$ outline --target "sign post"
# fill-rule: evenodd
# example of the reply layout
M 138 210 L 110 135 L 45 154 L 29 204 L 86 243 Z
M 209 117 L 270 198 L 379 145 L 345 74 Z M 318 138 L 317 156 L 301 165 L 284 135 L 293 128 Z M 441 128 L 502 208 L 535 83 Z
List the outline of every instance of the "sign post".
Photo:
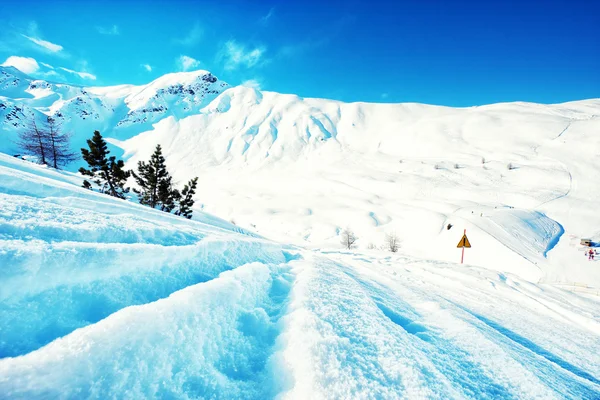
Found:
M 467 248 L 471 248 L 470 242 L 469 241 L 466 235 L 466 230 L 465 228 L 463 236 L 459 242 L 457 246 L 457 248 L 462 248 L 461 263 L 462 265 L 464 261 L 464 249 Z

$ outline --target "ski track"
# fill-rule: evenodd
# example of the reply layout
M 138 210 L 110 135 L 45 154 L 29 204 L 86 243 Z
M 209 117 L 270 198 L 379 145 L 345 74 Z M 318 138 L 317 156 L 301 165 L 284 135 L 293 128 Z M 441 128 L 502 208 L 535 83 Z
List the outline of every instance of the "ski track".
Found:
M 353 257 L 333 252 L 324 255 L 304 251 L 282 252 L 279 262 L 253 262 L 244 264 L 201 283 L 192 283 L 164 298 L 121 309 L 85 327 L 73 331 L 45 346 L 20 357 L 0 359 L 0 392 L 7 398 L 115 398 L 117 392 L 125 398 L 305 398 L 309 392 L 312 398 L 424 398 L 447 399 L 597 398 L 600 394 L 600 381 L 592 372 L 531 339 L 524 333 L 503 325 L 485 304 L 474 310 L 463 304 L 477 304 L 466 298 L 490 295 L 473 288 L 462 295 L 450 295 L 439 287 L 431 294 L 431 281 L 423 278 L 427 273 L 445 279 L 432 268 L 420 274 L 395 274 L 401 270 L 416 271 L 410 259 L 397 258 L 386 263 L 380 272 L 367 256 Z M 597 340 L 588 344 L 591 350 L 600 347 Z M 495 285 L 509 279 L 501 275 Z M 520 292 L 507 284 L 506 290 Z
M 494 314 L 484 317 L 442 296 L 433 295 L 424 289 L 422 280 L 416 287 L 403 287 L 396 291 L 364 278 L 348 267 L 339 266 L 345 275 L 356 283 L 361 290 L 380 311 L 372 314 L 386 317 L 398 328 L 395 334 L 407 336 L 414 347 L 411 353 L 424 355 L 424 360 L 432 361 L 435 368 L 420 360 L 416 370 L 431 376 L 435 376 L 439 392 L 435 391 L 436 386 L 429 381 L 425 386 L 433 390 L 424 397 L 443 398 L 596 398 L 600 395 L 600 380 L 591 373 L 534 342 L 493 320 Z M 396 390 L 410 398 L 414 392 L 398 386 Z M 377 329 L 376 335 L 383 335 L 380 323 L 372 323 Z M 397 343 L 392 352 L 398 353 L 397 346 L 409 347 L 407 342 Z M 600 348 L 597 336 L 594 341 L 588 344 L 595 348 Z M 583 348 L 586 344 L 584 340 L 577 344 Z M 558 332 L 567 337 L 572 332 Z M 545 323 L 535 329 L 546 329 Z M 361 397 L 352 392 L 348 397 Z M 331 282 L 340 282 L 342 278 L 338 277 Z M 348 310 L 342 309 L 340 314 L 345 314 Z M 598 375 L 598 361 L 595 360 Z M 440 324 L 439 320 L 449 322 Z M 366 309 L 362 303 L 360 309 Z

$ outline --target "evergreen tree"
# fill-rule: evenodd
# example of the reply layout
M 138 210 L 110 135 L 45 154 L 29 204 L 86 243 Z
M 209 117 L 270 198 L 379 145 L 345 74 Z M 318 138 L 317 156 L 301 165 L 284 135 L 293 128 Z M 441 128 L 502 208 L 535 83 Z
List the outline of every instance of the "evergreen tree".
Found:
M 95 131 L 92 139 L 88 139 L 87 142 L 89 149 L 81 149 L 83 159 L 87 162 L 89 169 L 82 168 L 78 169 L 81 174 L 91 177 L 93 182 L 100 187 L 100 192 L 116 197 L 125 199 L 125 194 L 129 192 L 129 188 L 125 188 L 126 180 L 131 175 L 129 171 L 124 170 L 124 164 L 122 160 L 117 161 L 115 156 L 107 157 L 110 152 L 107 148 L 107 144 L 102 137 L 99 131 Z M 82 185 L 86 188 L 91 188 L 91 184 L 86 180 Z
M 194 203 L 193 197 L 197 186 L 197 182 L 198 178 L 196 177 L 188 182 L 184 187 L 180 195 L 178 202 L 178 208 L 175 214 L 183 216 L 188 219 L 191 219 L 193 210 L 191 208 Z
M 181 196 L 178 190 L 173 188 L 172 183 L 172 179 L 169 175 L 159 182 L 158 193 L 158 198 L 161 208 L 161 210 L 170 213 L 175 207 Z
M 180 215 L 190 219 L 192 215 L 191 207 L 195 204 L 193 198 L 197 183 L 197 177 L 190 181 L 184 188 L 182 192 L 173 188 L 172 178 L 167 170 L 166 165 L 161 146 L 157 145 L 155 150 L 148 162 L 139 161 L 137 173 L 132 173 L 140 189 L 133 189 L 138 194 L 140 203 L 169 213 L 176 209 L 175 214 Z
M 148 163 L 142 161 L 138 162 L 138 172 L 132 174 L 140 188 L 133 191 L 138 194 L 140 203 L 155 208 L 160 205 L 162 201 L 168 201 L 168 195 L 171 185 L 171 179 L 166 169 L 165 160 L 162 154 L 161 146 L 158 144 Z
M 77 159 L 76 153 L 72 152 L 70 149 L 70 135 L 60 131 L 61 126 L 51 117 L 47 117 L 47 133 L 48 150 L 49 152 L 48 157 L 52 167 L 56 169 L 60 166 L 64 166 Z

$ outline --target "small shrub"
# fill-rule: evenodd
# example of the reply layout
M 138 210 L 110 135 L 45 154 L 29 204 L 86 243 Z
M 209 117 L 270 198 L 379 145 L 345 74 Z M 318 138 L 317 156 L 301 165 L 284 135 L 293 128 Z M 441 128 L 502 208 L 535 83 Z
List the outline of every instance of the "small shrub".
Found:
M 385 249 L 389 251 L 394 253 L 398 251 L 399 247 L 399 240 L 397 236 L 393 231 L 392 233 L 386 234 L 384 245 Z
M 342 232 L 341 237 L 341 243 L 345 248 L 350 249 L 353 247 L 357 239 L 356 235 L 354 233 L 350 228 L 347 228 Z

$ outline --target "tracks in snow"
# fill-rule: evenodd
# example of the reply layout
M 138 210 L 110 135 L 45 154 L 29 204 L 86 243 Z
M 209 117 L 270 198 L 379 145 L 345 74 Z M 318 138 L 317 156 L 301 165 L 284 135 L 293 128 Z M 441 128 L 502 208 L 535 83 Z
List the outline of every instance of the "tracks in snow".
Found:
M 600 393 L 600 360 L 586 358 L 586 346 L 600 350 L 600 340 L 596 333 L 565 320 L 565 316 L 548 308 L 540 314 L 538 299 L 561 304 L 562 300 L 548 295 L 536 286 L 487 271 L 466 269 L 458 273 L 440 263 L 431 262 L 409 267 L 410 260 L 396 258 L 389 262 L 357 256 L 333 256 L 336 260 L 314 258 L 304 264 L 297 281 L 303 288 L 299 297 L 295 297 L 289 317 L 294 322 L 284 335 L 288 341 L 285 358 L 296 360 L 291 370 L 297 384 L 288 394 L 294 399 L 309 391 L 319 398 L 526 398 L 596 398 Z M 588 303 L 585 309 L 593 310 L 596 304 Z M 303 332 L 299 336 L 289 332 Z
M 565 321 L 568 313 L 556 313 L 556 304 L 582 300 L 562 292 L 545 293 L 541 287 L 486 270 L 429 262 L 420 262 L 400 257 L 374 259 L 367 255 L 331 254 L 327 257 L 304 251 L 301 256 L 283 252 L 281 262 L 250 263 L 222 273 L 210 281 L 189 286 L 161 300 L 123 309 L 94 324 L 75 331 L 23 357 L 0 359 L 0 391 L 8 397 L 109 397 L 115 393 L 127 393 L 129 397 L 279 398 L 471 398 L 486 399 L 536 398 L 594 398 L 600 394 L 600 360 L 581 357 L 583 348 L 595 353 L 600 347 L 598 336 Z M 579 309 L 583 315 L 591 308 L 584 300 Z M 555 306 L 540 309 L 540 300 Z

